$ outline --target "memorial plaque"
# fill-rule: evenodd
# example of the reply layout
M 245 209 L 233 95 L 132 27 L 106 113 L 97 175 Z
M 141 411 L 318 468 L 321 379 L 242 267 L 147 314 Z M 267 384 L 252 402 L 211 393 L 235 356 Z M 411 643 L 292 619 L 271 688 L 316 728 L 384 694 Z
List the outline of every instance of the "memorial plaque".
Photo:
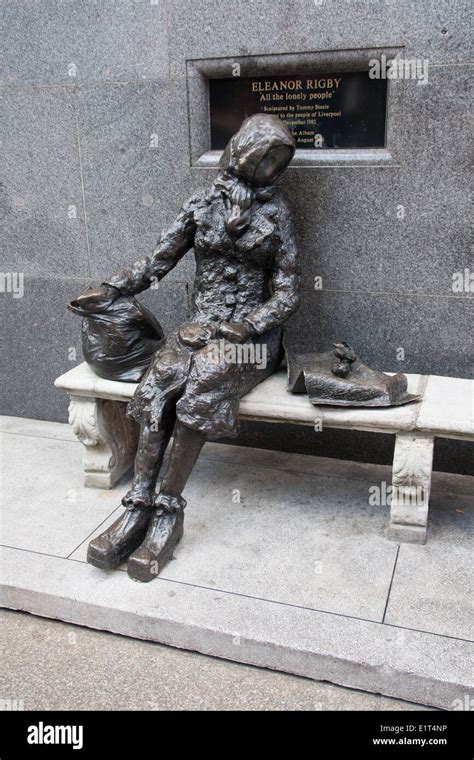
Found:
M 367 71 L 331 74 L 285 75 L 213 79 L 209 80 L 211 132 L 211 149 L 221 151 L 246 117 L 261 112 L 280 116 L 292 130 L 298 149 L 381 148 L 385 146 L 387 79 L 370 79 Z

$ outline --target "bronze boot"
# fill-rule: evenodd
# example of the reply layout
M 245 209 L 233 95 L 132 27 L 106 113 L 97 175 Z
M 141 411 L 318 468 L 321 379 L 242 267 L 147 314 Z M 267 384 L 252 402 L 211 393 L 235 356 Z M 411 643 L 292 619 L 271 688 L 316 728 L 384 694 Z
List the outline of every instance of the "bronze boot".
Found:
M 142 543 L 155 510 L 152 505 L 154 499 L 151 495 L 147 498 L 133 499 L 128 495 L 122 500 L 126 507 L 125 512 L 106 530 L 98 536 L 90 541 L 87 556 L 87 561 L 97 567 L 104 569 L 112 569 L 117 567 Z
M 181 497 L 174 497 L 160 494 L 157 500 L 157 509 L 150 523 L 144 540 L 138 548 L 128 559 L 127 568 L 128 575 L 133 579 L 142 582 L 148 582 L 157 576 L 172 557 L 173 551 L 183 535 L 184 513 L 185 500 Z

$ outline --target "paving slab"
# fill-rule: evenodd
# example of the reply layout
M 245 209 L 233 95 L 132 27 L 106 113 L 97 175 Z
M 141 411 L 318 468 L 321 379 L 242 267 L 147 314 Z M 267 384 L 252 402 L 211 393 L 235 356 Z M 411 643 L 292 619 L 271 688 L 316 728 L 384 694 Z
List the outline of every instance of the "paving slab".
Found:
M 25 710 L 225 710 L 319 711 L 376 710 L 391 711 L 432 709 L 417 704 L 350 689 L 287 674 L 237 663 L 167 646 L 9 610 L 1 610 L 0 617 L 2 667 L 2 694 L 21 701 Z
M 474 646 L 463 641 L 267 601 L 162 579 L 146 584 L 133 584 L 123 572 L 97 573 L 93 567 L 81 562 L 4 548 L 0 556 L 3 570 L 2 604 L 7 607 L 78 624 L 162 643 L 236 661 L 265 667 L 447 709 L 452 708 L 454 700 L 471 692 L 466 670 L 466 659 L 474 655 Z
M 70 441 L 77 443 L 77 439 L 71 426 L 63 423 L 11 416 L 2 415 L 0 418 L 0 432 L 44 438 L 51 438 Z
M 386 509 L 368 506 L 368 483 L 363 481 L 337 480 L 259 467 L 223 462 L 217 467 L 213 461 L 200 461 L 185 492 L 189 505 L 185 515 L 185 536 L 175 552 L 175 560 L 162 571 L 163 578 L 296 605 L 381 621 L 397 553 L 397 544 L 385 541 Z M 86 560 L 88 540 L 70 556 L 74 559 Z M 101 531 L 119 515 L 115 514 L 97 532 Z M 353 514 L 348 520 L 348 500 Z
M 185 536 L 162 575 L 150 584 L 133 583 L 124 571 L 104 572 L 85 563 L 87 542 L 117 516 L 126 482 L 109 491 L 82 487 L 80 445 L 68 439 L 58 425 L 9 419 L 0 422 L 4 437 L 2 470 L 6 478 L 2 541 L 2 606 L 259 666 L 446 709 L 472 691 L 472 643 L 468 570 L 471 560 L 468 530 L 472 479 L 436 474 L 433 485 L 430 543 L 426 546 L 401 546 L 383 538 L 388 508 L 369 505 L 369 485 L 390 480 L 390 468 L 207 443 L 185 493 L 187 500 Z
M 467 639 L 471 638 L 474 630 L 474 579 L 472 553 L 472 540 L 474 521 L 473 498 L 466 495 L 435 493 L 432 498 L 430 537 L 428 544 L 416 547 L 410 544 L 401 545 L 384 622 L 397 625 L 406 624 L 413 628 Z M 416 578 L 416 583 L 411 582 Z
M 8 433 L 1 433 L 1 470 L 3 475 L 1 543 L 10 546 L 67 557 L 96 525 L 107 517 L 117 505 L 117 495 L 105 490 L 88 492 L 83 485 L 83 478 L 80 468 L 83 447 L 79 442 Z

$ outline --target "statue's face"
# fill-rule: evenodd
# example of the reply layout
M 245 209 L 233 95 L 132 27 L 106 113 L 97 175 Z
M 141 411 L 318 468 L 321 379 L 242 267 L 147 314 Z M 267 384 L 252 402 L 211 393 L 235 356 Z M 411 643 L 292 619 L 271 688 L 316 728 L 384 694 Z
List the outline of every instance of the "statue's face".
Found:
M 272 184 L 280 173 L 284 170 L 292 158 L 293 152 L 287 145 L 281 145 L 270 149 L 264 157 L 256 166 L 252 179 L 252 183 L 258 186 L 266 186 Z

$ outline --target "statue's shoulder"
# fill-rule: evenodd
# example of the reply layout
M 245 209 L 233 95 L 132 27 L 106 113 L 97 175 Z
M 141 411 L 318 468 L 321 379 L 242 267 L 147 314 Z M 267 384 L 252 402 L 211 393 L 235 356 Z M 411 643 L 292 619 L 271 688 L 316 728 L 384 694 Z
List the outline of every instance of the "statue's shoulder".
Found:
M 183 205 L 183 210 L 188 213 L 193 213 L 202 209 L 206 205 L 207 201 L 207 195 L 206 191 L 201 189 L 197 191 L 187 199 Z

